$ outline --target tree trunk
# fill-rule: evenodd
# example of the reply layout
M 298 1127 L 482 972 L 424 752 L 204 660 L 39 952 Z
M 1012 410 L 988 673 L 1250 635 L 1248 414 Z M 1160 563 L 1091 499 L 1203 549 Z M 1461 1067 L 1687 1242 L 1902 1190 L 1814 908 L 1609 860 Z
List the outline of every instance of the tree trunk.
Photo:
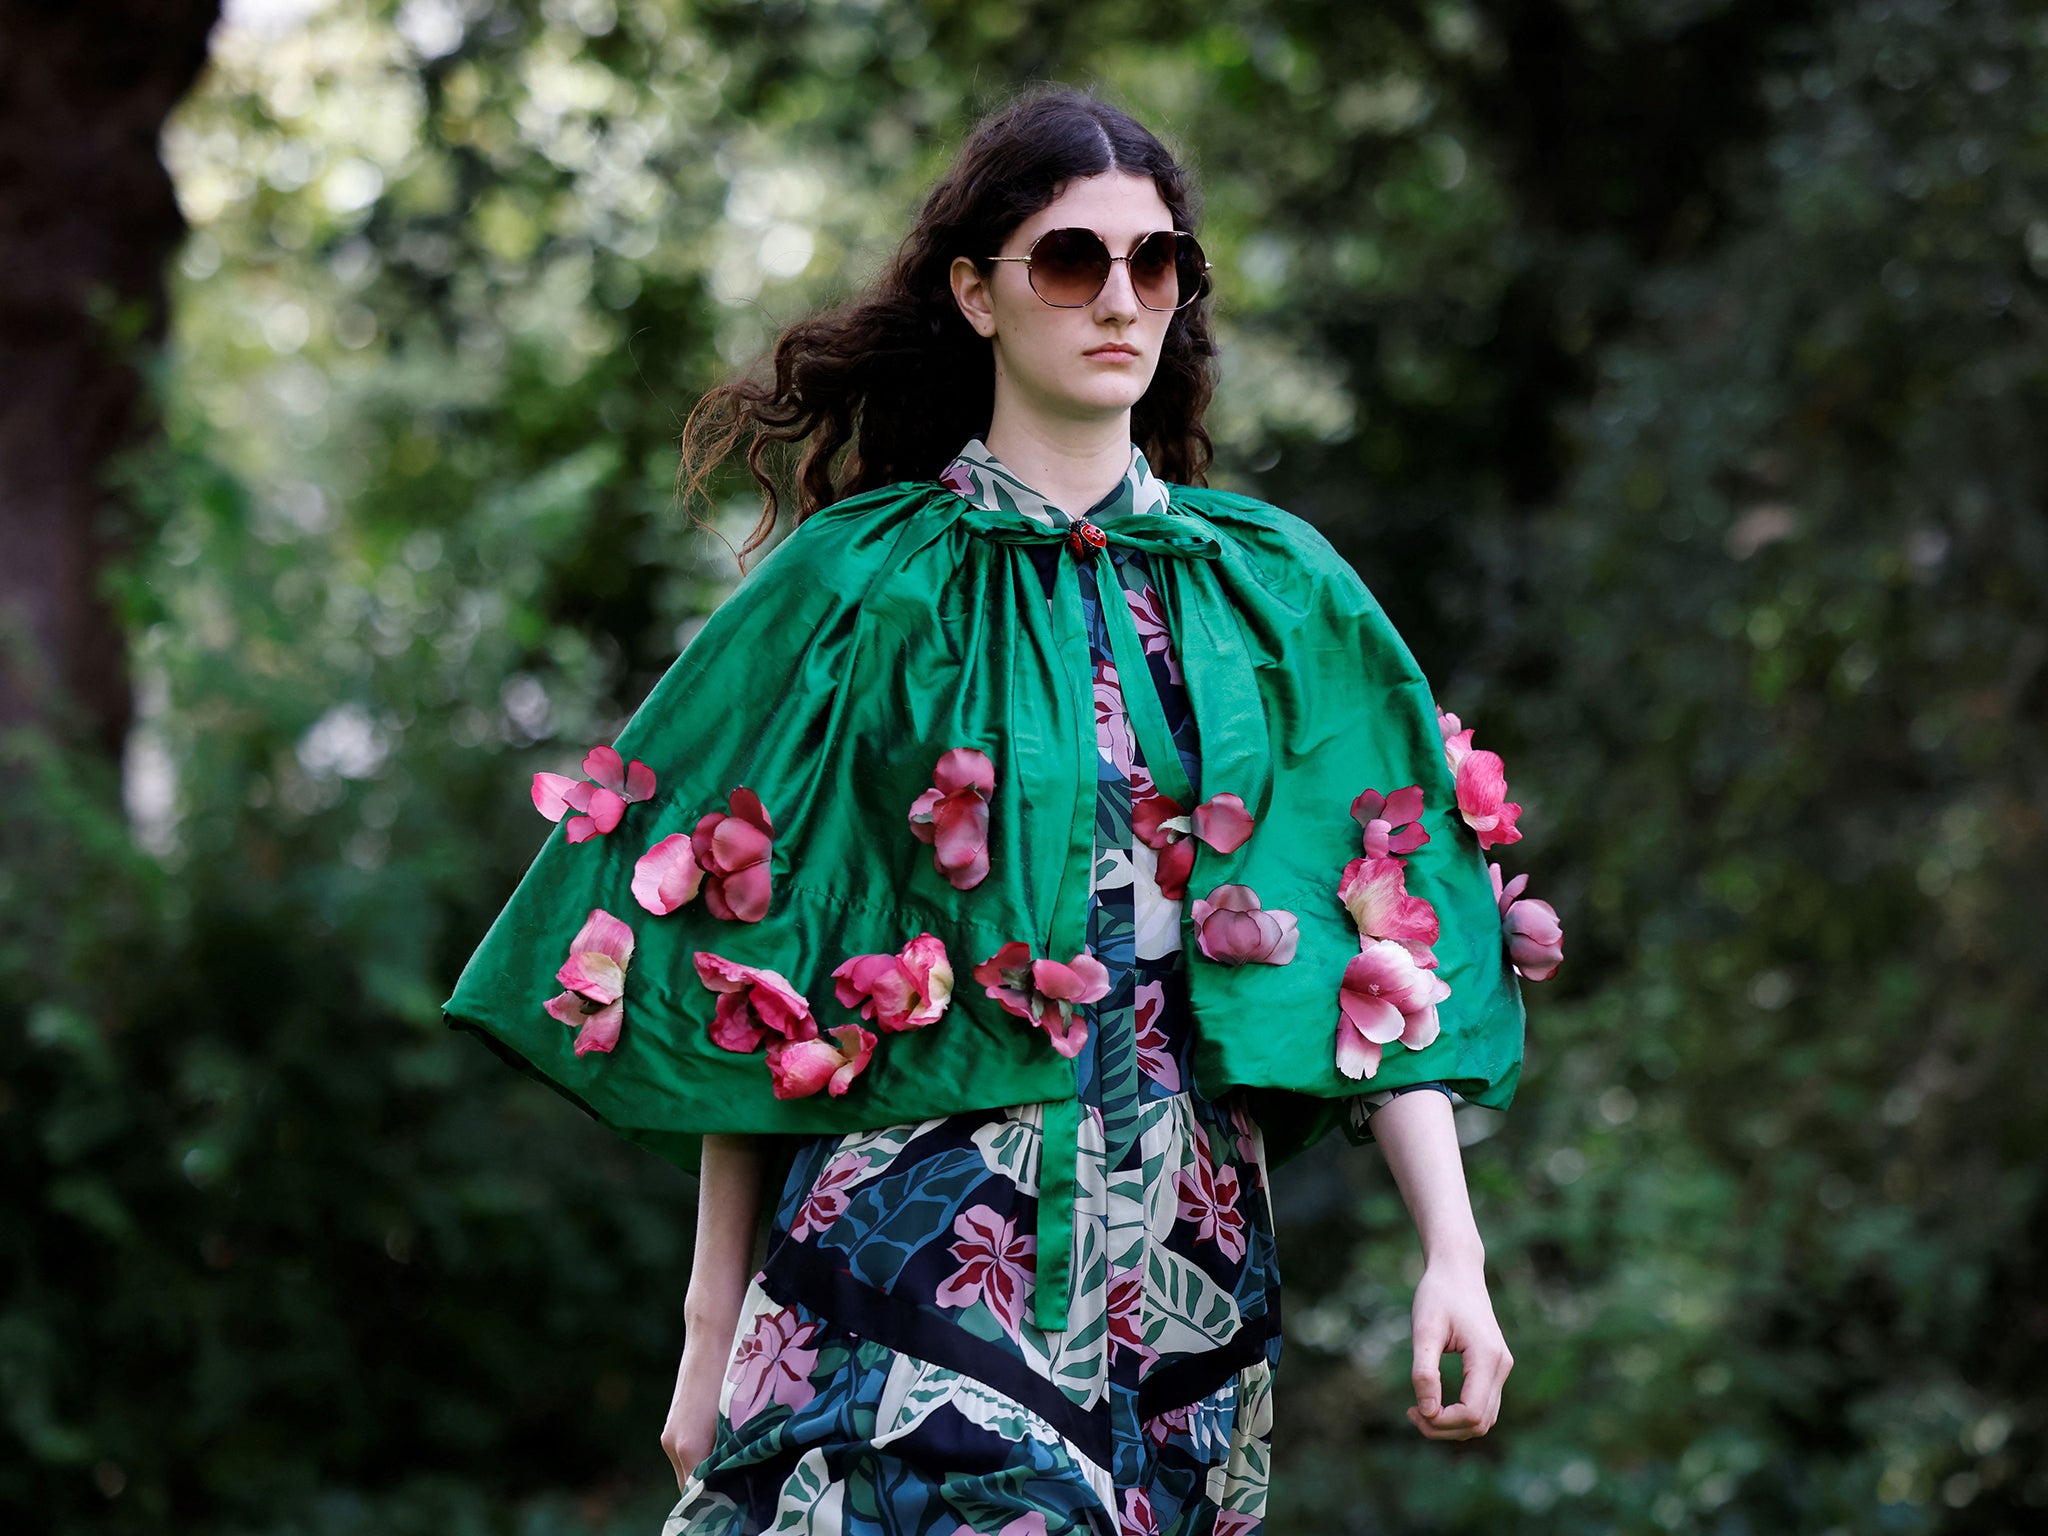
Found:
M 134 513 L 101 480 L 107 459 L 152 432 L 140 366 L 167 330 L 163 267 L 186 231 L 157 147 L 162 122 L 203 70 L 220 0 L 0 1 L 0 731 L 39 723 L 63 742 L 119 757 L 132 713 L 125 643 L 116 615 L 100 590 L 101 569 L 133 546 Z

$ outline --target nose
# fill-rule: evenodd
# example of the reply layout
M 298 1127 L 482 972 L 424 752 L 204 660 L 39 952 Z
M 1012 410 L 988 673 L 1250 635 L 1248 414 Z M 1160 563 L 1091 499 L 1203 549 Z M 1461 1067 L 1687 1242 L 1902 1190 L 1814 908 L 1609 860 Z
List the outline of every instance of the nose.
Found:
M 1098 319 L 1105 320 L 1116 318 L 1134 321 L 1138 318 L 1140 306 L 1136 298 L 1134 284 L 1130 276 L 1129 263 L 1126 259 L 1112 260 L 1108 277 L 1092 306 Z

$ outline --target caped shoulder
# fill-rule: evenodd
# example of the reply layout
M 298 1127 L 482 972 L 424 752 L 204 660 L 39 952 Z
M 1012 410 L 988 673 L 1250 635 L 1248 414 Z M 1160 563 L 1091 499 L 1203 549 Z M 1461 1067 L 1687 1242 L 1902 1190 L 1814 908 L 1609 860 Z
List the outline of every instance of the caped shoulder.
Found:
M 1168 483 L 1168 495 L 1173 505 L 1210 520 L 1273 579 L 1292 577 L 1336 581 L 1350 588 L 1361 584 L 1356 571 L 1313 524 L 1286 509 L 1251 496 L 1210 487 L 1198 487 Z

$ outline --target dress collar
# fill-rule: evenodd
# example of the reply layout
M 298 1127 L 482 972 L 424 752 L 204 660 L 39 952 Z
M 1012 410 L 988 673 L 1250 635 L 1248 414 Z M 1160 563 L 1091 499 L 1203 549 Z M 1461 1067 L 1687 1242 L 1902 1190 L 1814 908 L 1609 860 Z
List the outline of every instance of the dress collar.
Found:
M 1131 443 L 1131 457 L 1125 476 L 1078 519 L 1057 506 L 1015 474 L 993 454 L 979 436 L 970 439 L 937 478 L 942 484 L 969 502 L 986 510 L 1017 513 L 1043 526 L 1065 527 L 1077 521 L 1099 522 L 1131 512 L 1167 511 L 1169 499 L 1166 483 L 1153 475 L 1146 458 L 1135 442 Z

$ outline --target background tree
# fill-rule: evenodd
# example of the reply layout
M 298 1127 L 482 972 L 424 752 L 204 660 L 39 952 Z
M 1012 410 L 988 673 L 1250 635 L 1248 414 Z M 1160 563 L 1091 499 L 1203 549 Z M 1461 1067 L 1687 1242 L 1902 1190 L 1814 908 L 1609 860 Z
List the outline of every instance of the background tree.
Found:
M 1532 996 L 1529 1066 L 1514 1110 L 1459 1115 L 1516 1371 L 1497 1431 L 1453 1451 L 1406 1428 L 1411 1236 L 1377 1157 L 1327 1148 L 1279 1176 L 1287 1317 L 1273 1531 L 2006 1531 L 2048 1505 L 2040 1412 L 2043 1086 L 2024 1053 L 2042 1006 L 2043 446 L 2048 30 L 2030 7 L 1987 0 L 1750 4 L 1100 5 L 412 0 L 238 16 L 164 141 L 186 219 L 159 391 L 167 444 L 122 464 L 152 529 L 118 589 L 144 706 L 125 778 L 17 735 L 0 886 L 0 1152 L 15 1199 L 2 1207 L 0 1512 L 56 1531 L 647 1531 L 673 1496 L 655 1441 L 679 1347 L 692 1185 L 441 1028 L 436 1005 L 543 834 L 524 786 L 614 731 L 734 576 L 673 504 L 674 434 L 698 390 L 879 266 L 974 113 L 1014 84 L 1048 76 L 1104 89 L 1186 147 L 1206 188 L 1225 354 L 1218 478 L 1313 517 L 1361 567 L 1452 707 L 1505 757 L 1529 835 L 1513 856 L 1566 918 L 1573 961 Z M 733 475 L 717 509 L 737 541 L 756 507 Z

